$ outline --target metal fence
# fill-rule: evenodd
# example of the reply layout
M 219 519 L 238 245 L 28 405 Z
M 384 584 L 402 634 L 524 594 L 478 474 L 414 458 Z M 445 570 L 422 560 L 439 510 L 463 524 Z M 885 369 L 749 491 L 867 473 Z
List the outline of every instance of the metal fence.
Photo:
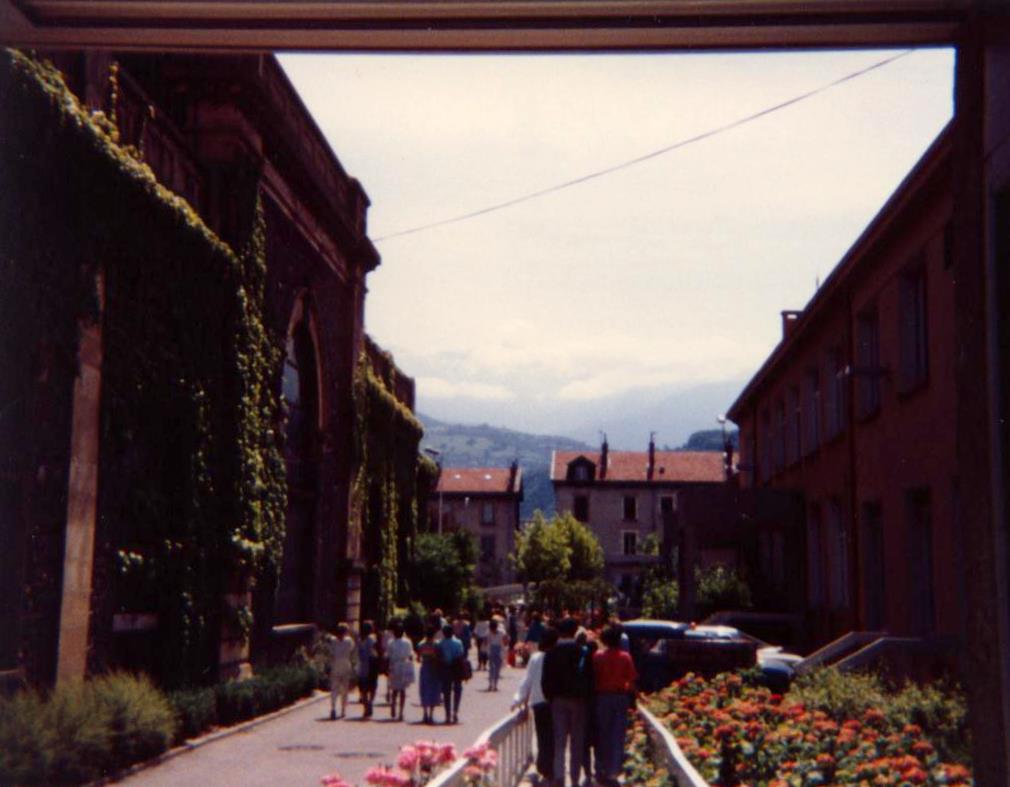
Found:
M 493 784 L 503 787 L 513 787 L 520 783 L 532 762 L 533 724 L 532 714 L 521 711 L 515 711 L 497 722 L 481 734 L 474 745 L 489 743 L 498 754 L 497 766 L 491 775 Z M 428 787 L 456 787 L 465 783 L 464 771 L 468 763 L 465 759 L 460 759 L 452 767 L 440 774 L 430 783 Z

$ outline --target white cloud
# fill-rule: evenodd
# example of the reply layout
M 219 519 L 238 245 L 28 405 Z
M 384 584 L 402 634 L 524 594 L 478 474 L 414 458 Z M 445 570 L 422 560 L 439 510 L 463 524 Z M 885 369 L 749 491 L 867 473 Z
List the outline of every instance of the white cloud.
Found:
M 435 399 L 457 398 L 461 397 L 474 399 L 494 401 L 508 400 L 514 398 L 514 393 L 503 386 L 473 381 L 452 381 L 436 377 L 418 377 L 416 383 L 418 394 Z

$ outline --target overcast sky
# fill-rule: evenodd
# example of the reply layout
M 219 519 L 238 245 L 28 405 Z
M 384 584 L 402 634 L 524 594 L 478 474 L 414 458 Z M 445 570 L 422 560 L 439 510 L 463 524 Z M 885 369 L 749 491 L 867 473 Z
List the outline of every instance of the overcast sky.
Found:
M 757 121 L 584 184 L 474 219 L 388 240 L 381 237 L 484 207 L 643 155 L 791 98 L 881 60 L 894 52 L 734 54 L 526 55 L 285 55 L 280 60 L 347 171 L 361 181 L 372 201 L 368 229 L 382 256 L 382 266 L 369 277 L 366 328 L 417 381 L 420 410 L 446 418 L 463 399 L 489 423 L 510 426 L 503 413 L 565 401 L 579 407 L 638 388 L 658 392 L 751 375 L 780 338 L 779 310 L 802 307 L 952 114 L 953 52 L 922 50 Z

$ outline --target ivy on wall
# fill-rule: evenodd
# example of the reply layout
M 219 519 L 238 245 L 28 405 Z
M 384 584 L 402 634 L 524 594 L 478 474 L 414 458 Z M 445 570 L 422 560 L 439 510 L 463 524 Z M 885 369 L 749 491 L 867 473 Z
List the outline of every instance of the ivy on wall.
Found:
M 32 367 L 38 339 L 32 333 L 53 314 L 63 314 L 60 354 L 76 359 L 76 320 L 98 319 L 97 273 L 104 277 L 103 348 L 98 559 L 116 563 L 105 583 L 96 582 L 96 618 L 121 610 L 159 613 L 160 680 L 169 685 L 213 680 L 221 628 L 223 594 L 280 565 L 286 503 L 285 467 L 281 449 L 279 392 L 270 384 L 281 361 L 280 338 L 269 333 L 264 323 L 265 242 L 256 171 L 231 173 L 242 225 L 233 249 L 216 236 L 184 200 L 161 186 L 136 151 L 120 146 L 113 122 L 83 107 L 53 68 L 12 50 L 0 52 L 0 177 L 7 191 L 0 203 L 3 287 L 14 286 L 22 308 L 6 322 L 5 361 Z
M 355 375 L 355 443 L 357 471 L 353 488 L 352 519 L 357 529 L 356 536 L 362 540 L 366 568 L 376 579 L 376 597 L 370 610 L 366 602 L 365 614 L 373 614 L 380 622 L 388 619 L 398 601 L 405 602 L 400 563 L 403 547 L 417 531 L 418 503 L 418 448 L 423 432 L 423 426 L 410 410 L 393 395 L 394 379 L 384 379 L 373 367 L 366 352 L 361 352 Z M 394 369 L 391 359 L 387 358 L 387 369 Z

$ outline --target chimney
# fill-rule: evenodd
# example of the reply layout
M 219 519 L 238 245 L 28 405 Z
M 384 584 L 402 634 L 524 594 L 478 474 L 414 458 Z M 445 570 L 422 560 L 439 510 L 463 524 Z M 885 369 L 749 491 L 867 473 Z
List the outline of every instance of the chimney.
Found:
M 608 444 L 606 434 L 604 434 L 601 447 L 600 462 L 598 477 L 602 480 L 606 478 L 608 458 Z
M 655 467 L 655 447 L 654 436 L 655 432 L 650 432 L 650 436 L 648 448 L 647 480 L 652 480 L 653 478 Z
M 517 479 L 519 467 L 518 459 L 514 459 L 510 466 L 509 483 L 508 488 L 511 493 L 517 491 Z
M 802 310 L 781 310 L 782 328 L 782 336 L 783 340 L 787 339 L 790 335 L 797 321 L 802 313 Z

